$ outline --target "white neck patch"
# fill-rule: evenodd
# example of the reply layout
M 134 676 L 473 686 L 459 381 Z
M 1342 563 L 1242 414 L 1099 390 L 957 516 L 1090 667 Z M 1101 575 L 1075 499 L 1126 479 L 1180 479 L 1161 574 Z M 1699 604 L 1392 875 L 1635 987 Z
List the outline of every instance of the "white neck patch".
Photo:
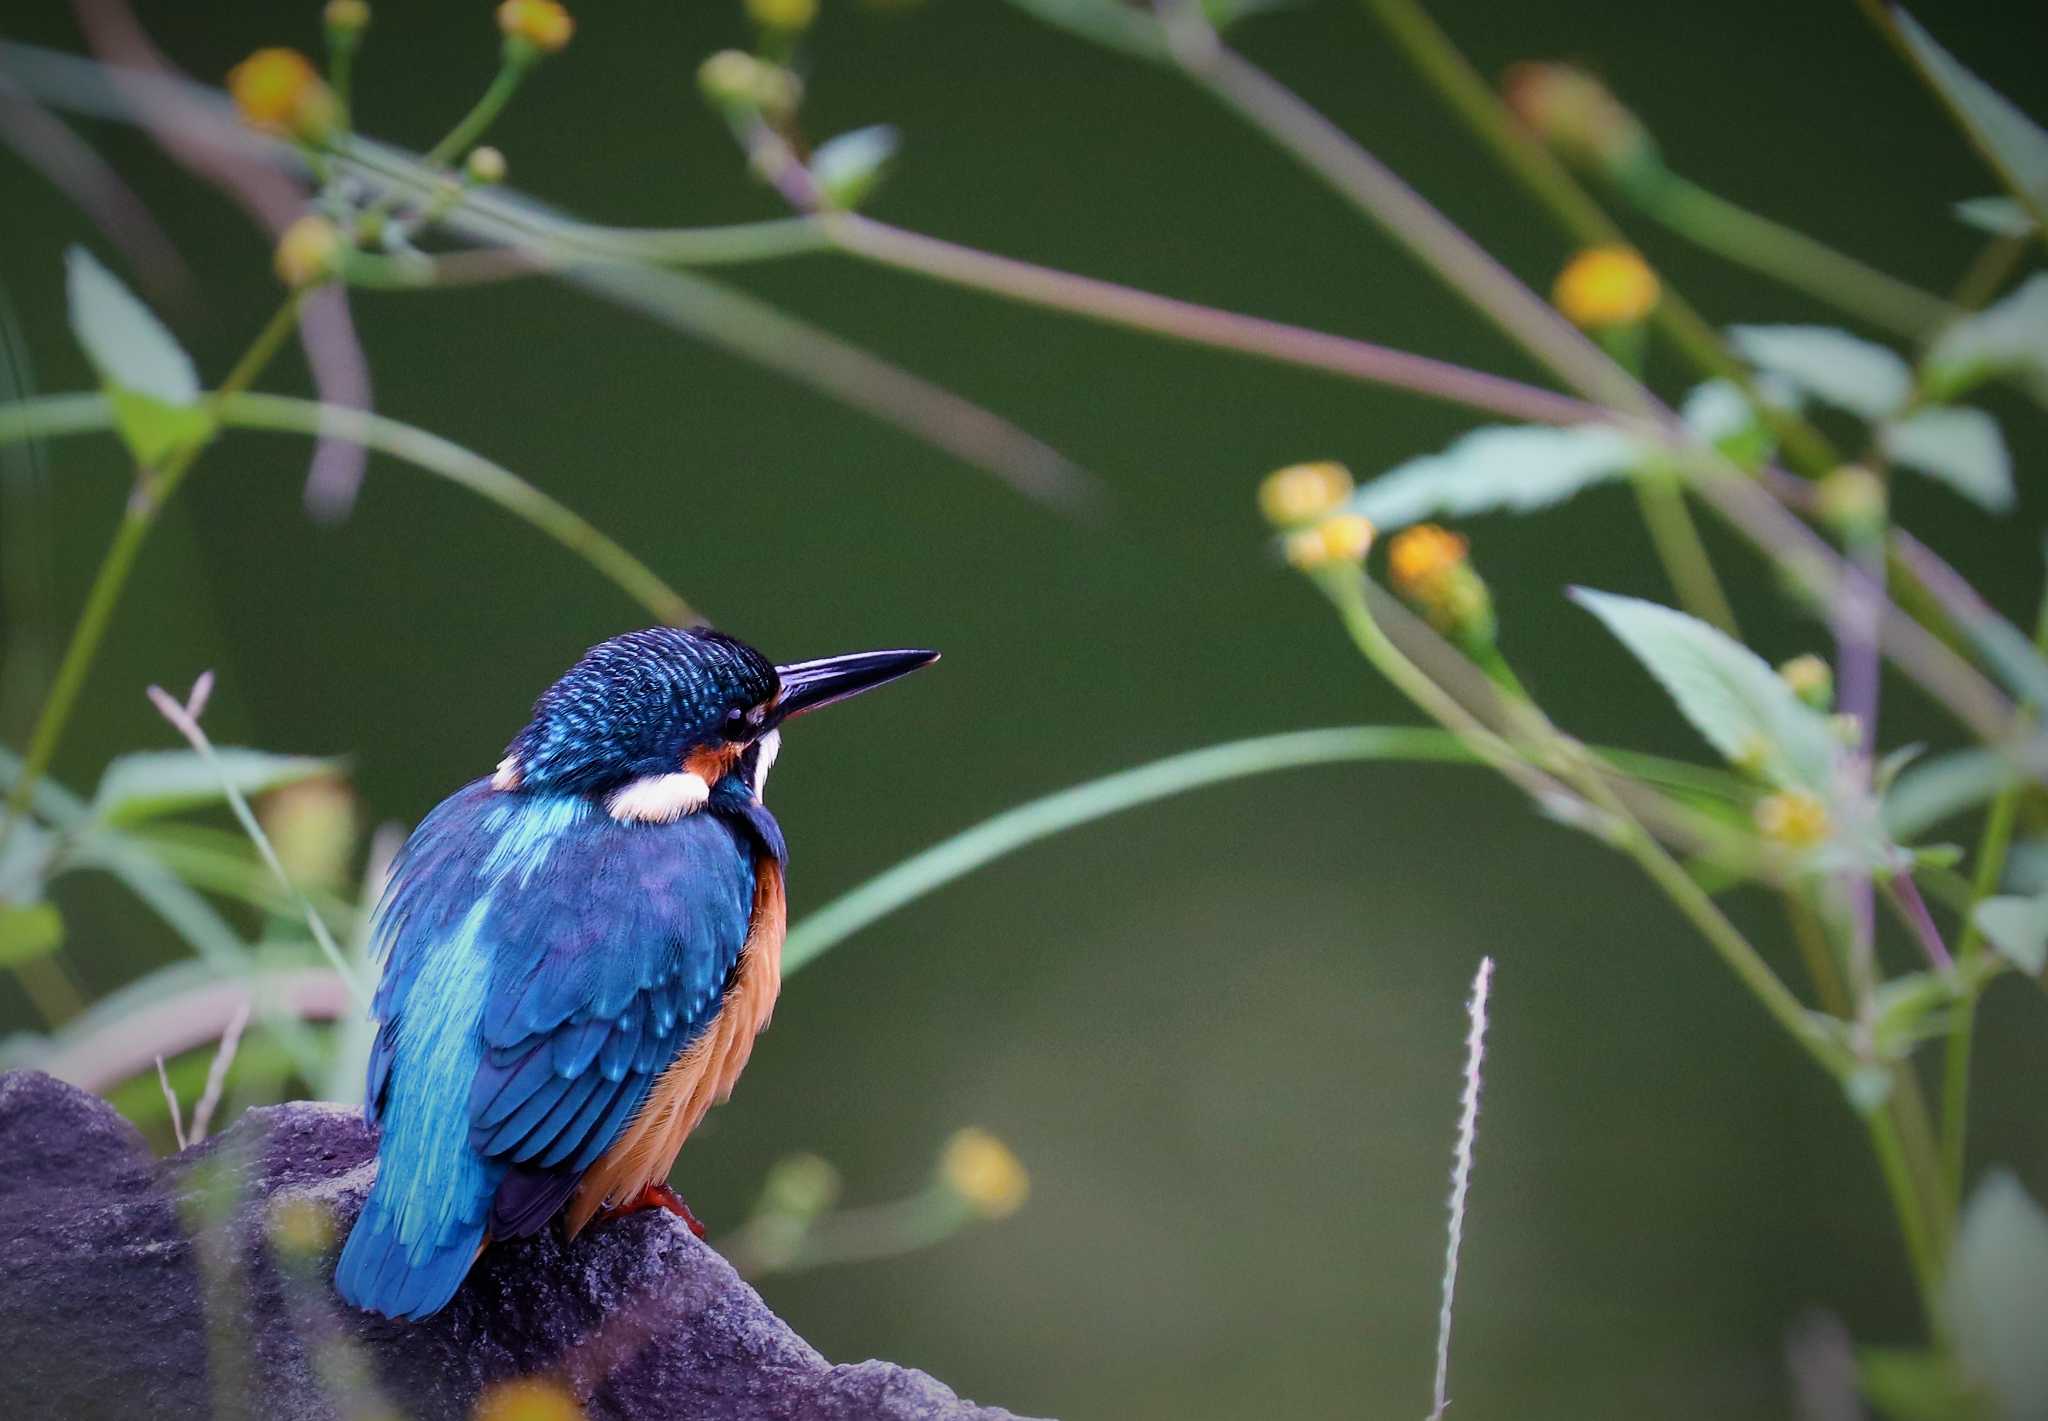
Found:
M 781 743 L 780 730 L 776 729 L 761 737 L 756 746 L 756 761 L 752 785 L 753 794 L 757 800 L 762 799 L 769 773 L 778 757 Z
M 613 818 L 624 822 L 671 823 L 701 807 L 709 797 L 710 787 L 702 777 L 694 773 L 680 772 L 643 777 L 630 782 L 613 793 L 607 800 L 607 810 Z

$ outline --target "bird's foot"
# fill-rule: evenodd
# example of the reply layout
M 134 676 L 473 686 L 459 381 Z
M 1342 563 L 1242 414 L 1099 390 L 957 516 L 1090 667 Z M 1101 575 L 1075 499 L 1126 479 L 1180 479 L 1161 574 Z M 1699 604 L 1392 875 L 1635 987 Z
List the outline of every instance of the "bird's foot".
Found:
M 653 1183 L 648 1185 L 634 1198 L 609 1210 L 607 1216 L 616 1218 L 654 1208 L 661 1208 L 681 1218 L 695 1236 L 702 1240 L 706 1235 L 705 1226 L 696 1217 L 684 1199 L 672 1188 L 665 1183 Z

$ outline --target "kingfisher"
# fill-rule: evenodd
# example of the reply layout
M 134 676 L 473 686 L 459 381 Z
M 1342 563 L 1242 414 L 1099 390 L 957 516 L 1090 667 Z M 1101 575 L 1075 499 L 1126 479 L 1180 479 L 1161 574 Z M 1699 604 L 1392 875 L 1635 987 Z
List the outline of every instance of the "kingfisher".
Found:
M 679 1150 L 711 1106 L 727 1099 L 777 999 L 786 916 L 784 835 L 762 797 L 786 721 L 894 680 L 938 659 L 929 649 L 863 652 L 777 666 L 748 644 L 709 629 L 664 627 L 627 633 L 594 647 L 544 693 L 494 771 L 448 796 L 418 824 L 396 859 L 373 918 L 370 944 L 383 972 L 370 1010 L 377 1024 L 367 1071 L 365 1113 L 380 1130 L 375 1181 L 337 1263 L 336 1288 L 351 1305 L 396 1319 L 420 1319 L 446 1306 L 488 1241 L 535 1235 L 558 1217 L 570 1240 L 595 1218 L 666 1206 L 702 1232 L 667 1182 Z

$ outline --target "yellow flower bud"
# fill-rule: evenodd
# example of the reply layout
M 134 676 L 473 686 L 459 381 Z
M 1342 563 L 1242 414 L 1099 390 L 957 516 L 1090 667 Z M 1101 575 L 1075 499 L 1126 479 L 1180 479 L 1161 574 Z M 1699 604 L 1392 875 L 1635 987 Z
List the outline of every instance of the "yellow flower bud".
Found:
M 288 48 L 269 48 L 255 52 L 228 72 L 226 87 L 240 115 L 251 127 L 317 144 L 331 134 L 338 114 L 335 98 L 306 56 Z
M 839 1171 L 828 1161 L 818 1155 L 805 1153 L 786 1157 L 772 1166 L 764 1185 L 764 1204 L 778 1214 L 809 1220 L 831 1208 L 842 1190 Z
M 746 12 L 753 23 L 764 29 L 786 32 L 799 32 L 809 27 L 815 19 L 817 11 L 817 0 L 745 0 Z
M 359 824 L 355 795 L 343 781 L 322 775 L 285 786 L 264 795 L 257 807 L 258 817 L 291 881 L 301 887 L 340 888 L 346 884 L 357 844 Z
M 320 283 L 333 274 L 343 249 L 342 234 L 331 220 L 318 214 L 309 214 L 296 219 L 283 233 L 275 249 L 274 268 L 280 280 L 294 290 Z
M 1405 529 L 1393 539 L 1388 552 L 1388 578 L 1395 591 L 1441 634 L 1467 645 L 1492 643 L 1497 628 L 1490 590 L 1469 562 L 1467 539 L 1432 523 Z
M 1510 68 L 1504 82 L 1504 99 L 1516 115 L 1546 142 L 1568 158 L 1605 171 L 1611 177 L 1626 179 L 1659 162 L 1647 130 L 1595 76 L 1573 66 L 1554 63 L 1521 63 Z
M 956 1132 L 947 1142 L 940 1157 L 939 1174 L 944 1185 L 984 1218 L 997 1219 L 1009 1216 L 1022 1207 L 1029 1195 L 1029 1177 L 1020 1161 L 1002 1141 L 984 1130 L 971 1127 Z
M 1828 717 L 1828 729 L 1842 745 L 1852 748 L 1861 747 L 1863 740 L 1863 725 L 1861 717 L 1851 712 L 1839 712 Z
M 497 25 L 508 41 L 523 43 L 539 54 L 553 54 L 564 48 L 573 36 L 574 22 L 566 8 L 555 0 L 503 0 L 496 12 Z
M 1259 508 L 1269 523 L 1281 528 L 1293 528 L 1313 523 L 1336 511 L 1352 493 L 1354 486 L 1352 475 L 1343 464 L 1332 461 L 1318 461 L 1291 465 L 1274 471 L 1261 482 L 1258 492 Z
M 583 1421 L 584 1413 L 573 1394 L 561 1383 L 536 1377 L 525 1377 L 493 1384 L 479 1395 L 469 1421 Z
M 478 185 L 493 185 L 503 182 L 507 173 L 507 162 L 501 151 L 493 146 L 480 146 L 470 151 L 465 160 L 464 173 L 469 181 Z
M 1865 538 L 1881 530 L 1887 512 L 1887 494 L 1884 480 L 1866 466 L 1851 464 L 1836 468 L 1821 479 L 1815 489 L 1815 512 L 1822 523 L 1845 538 Z
M 701 90 L 711 101 L 723 107 L 751 108 L 770 113 L 785 113 L 794 109 L 801 98 L 801 83 L 791 71 L 737 50 L 725 50 L 711 55 L 699 66 L 698 77 Z
M 1767 795 L 1758 801 L 1754 810 L 1754 819 L 1759 831 L 1765 839 L 1778 846 L 1797 851 L 1809 850 L 1825 842 L 1832 830 L 1827 810 L 1818 798 L 1804 790 L 1789 790 Z
M 1799 699 L 1815 709 L 1825 711 L 1831 707 L 1834 693 L 1833 674 L 1827 662 L 1814 654 L 1805 654 L 1786 661 L 1777 668 L 1780 677 Z
M 1464 537 L 1434 524 L 1423 524 L 1404 530 L 1393 539 L 1388 548 L 1389 575 L 1398 593 L 1417 600 L 1426 588 L 1466 561 L 1470 543 Z
M 329 0 L 323 11 L 324 26 L 330 35 L 357 36 L 369 26 L 371 15 L 370 6 L 363 0 Z
M 1576 255 L 1559 274 L 1553 289 L 1552 302 L 1570 321 L 1586 329 L 1600 329 L 1639 323 L 1655 308 L 1661 294 L 1657 276 L 1637 252 L 1623 245 L 1587 248 Z
M 1289 534 L 1284 541 L 1283 550 L 1287 561 L 1300 570 L 1311 571 L 1337 563 L 1362 563 L 1369 552 L 1375 537 L 1375 526 L 1360 514 L 1337 513 L 1310 527 L 1299 529 Z

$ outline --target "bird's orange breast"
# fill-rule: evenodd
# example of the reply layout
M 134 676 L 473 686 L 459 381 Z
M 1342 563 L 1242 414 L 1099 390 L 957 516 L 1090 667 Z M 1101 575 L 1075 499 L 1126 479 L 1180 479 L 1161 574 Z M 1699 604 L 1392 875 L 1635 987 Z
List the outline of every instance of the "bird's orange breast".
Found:
M 756 858 L 756 879 L 749 933 L 718 1015 L 656 1081 L 643 1105 L 618 1139 L 585 1175 L 565 1211 L 566 1230 L 571 1239 L 602 1209 L 632 1201 L 647 1185 L 665 1182 L 684 1143 L 712 1105 L 726 1101 L 750 1056 L 755 1037 L 768 1023 L 779 993 L 781 956 L 787 926 L 784 881 L 780 863 L 764 855 Z

